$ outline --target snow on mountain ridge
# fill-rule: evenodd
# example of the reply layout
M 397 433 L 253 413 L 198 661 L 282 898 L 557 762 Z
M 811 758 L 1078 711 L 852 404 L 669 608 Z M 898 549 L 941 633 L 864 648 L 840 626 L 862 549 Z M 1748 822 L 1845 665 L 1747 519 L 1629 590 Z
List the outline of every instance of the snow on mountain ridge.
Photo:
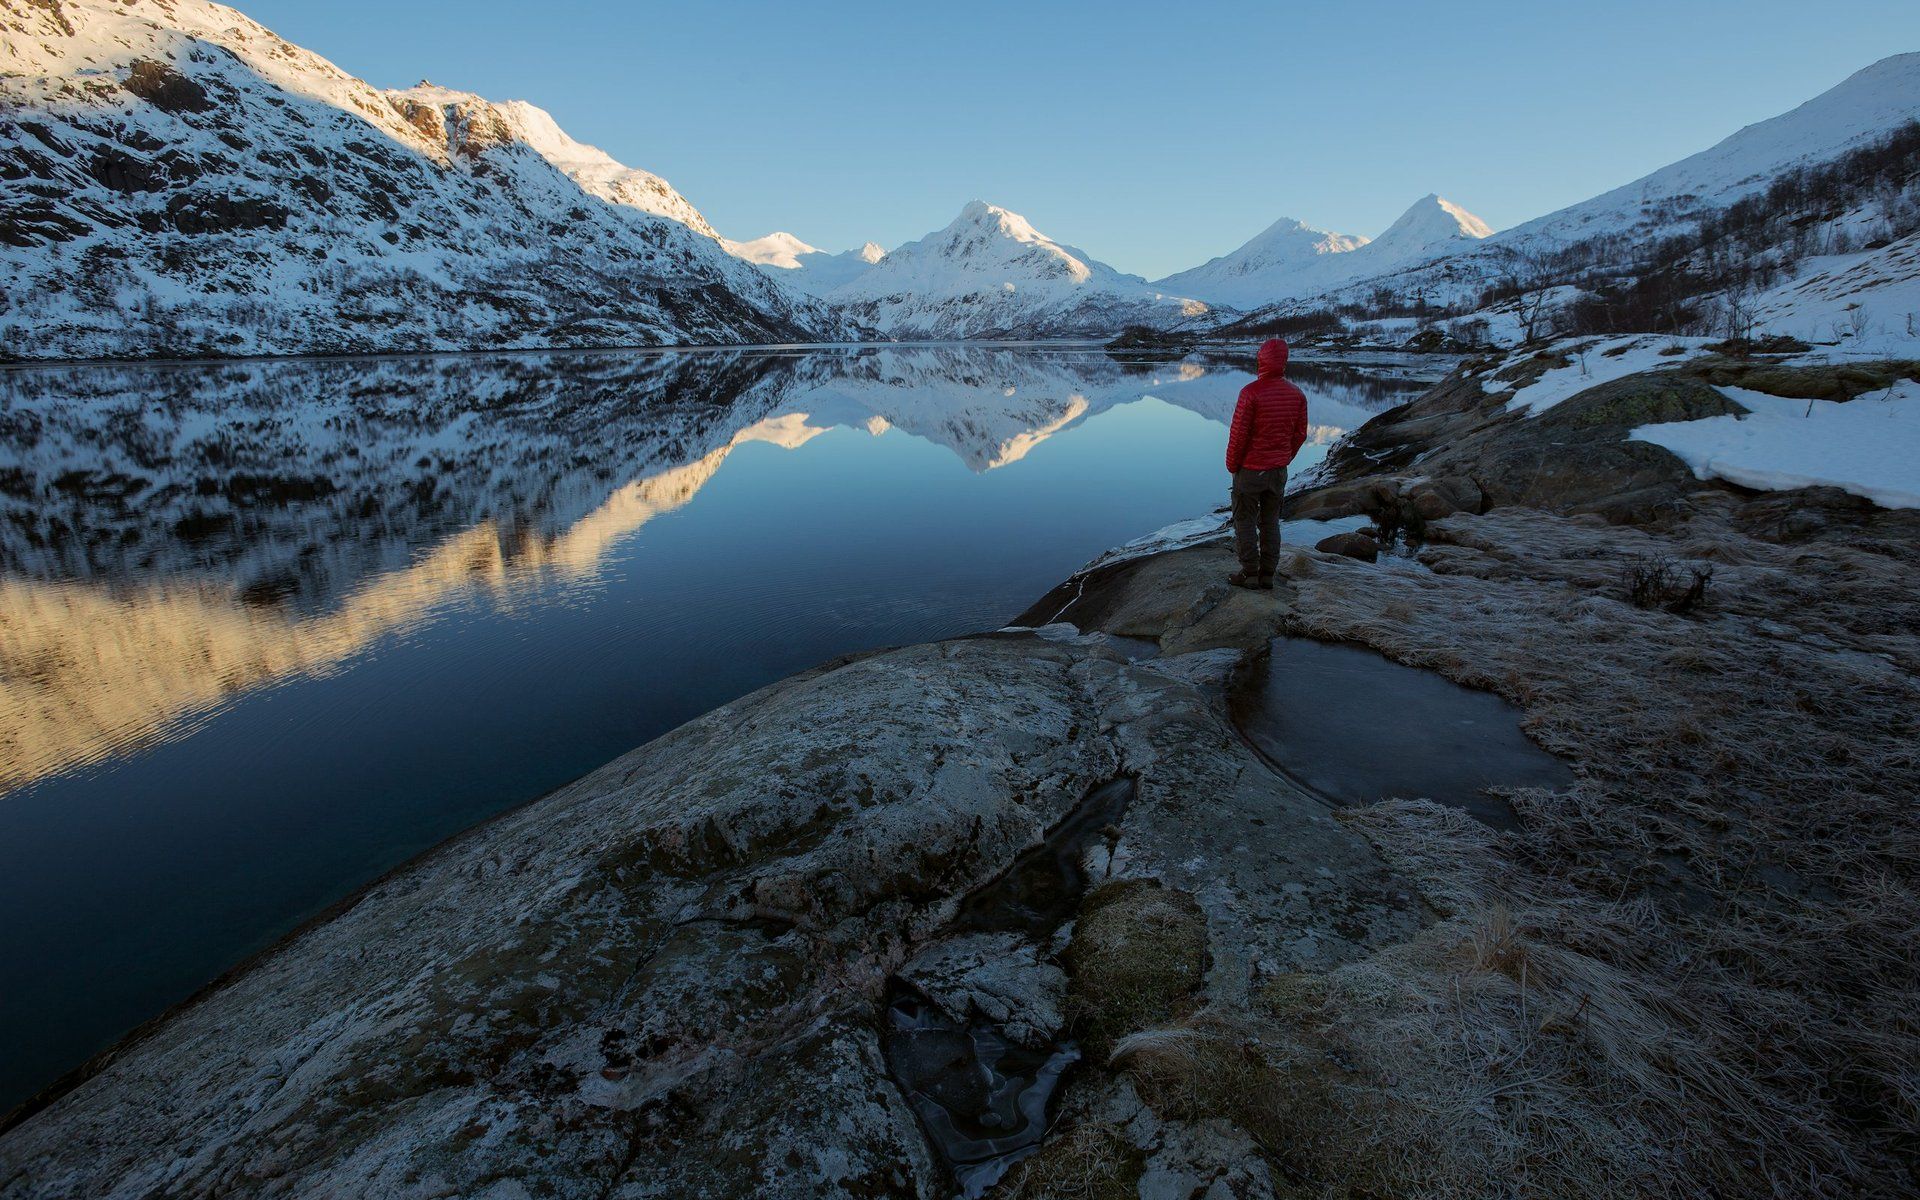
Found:
M 673 220 L 717 241 L 720 237 L 704 216 L 666 181 L 655 174 L 620 163 L 600 148 L 579 142 L 564 132 L 550 113 L 524 100 L 490 101 L 473 93 L 442 87 L 424 81 L 412 88 L 387 90 L 384 94 L 404 112 L 411 103 L 440 109 L 450 123 L 448 129 L 473 129 L 476 115 L 483 114 L 489 124 L 498 121 L 496 134 L 522 142 L 588 191 L 612 203 L 621 204 Z
M 56 6 L 0 7 L 0 103 L 10 119 L 0 154 L 0 336 L 8 357 L 40 358 L 753 341 L 845 332 L 837 318 L 724 253 L 696 210 L 663 182 L 566 137 L 543 111 L 436 88 L 387 94 L 209 0 L 125 7 L 101 0 L 64 0 Z
M 811 296 L 820 297 L 859 276 L 886 255 L 884 249 L 870 241 L 855 249 L 835 254 L 819 249 L 784 231 L 777 231 L 761 238 L 740 242 L 722 239 L 721 244 L 726 251 L 777 278 L 788 287 Z
M 1601 233 L 1665 232 L 1705 209 L 1722 207 L 1763 188 L 1787 169 L 1828 161 L 1903 124 L 1920 118 L 1920 52 L 1908 52 L 1881 59 L 1785 113 L 1748 125 L 1705 150 L 1662 167 L 1630 183 L 1502 232 L 1499 243 L 1507 245 L 1543 240 L 1562 243 Z
M 802 257 L 824 252 L 785 231 L 776 231 L 761 238 L 740 242 L 723 239 L 723 245 L 731 254 L 758 265 L 791 270 L 800 268 Z

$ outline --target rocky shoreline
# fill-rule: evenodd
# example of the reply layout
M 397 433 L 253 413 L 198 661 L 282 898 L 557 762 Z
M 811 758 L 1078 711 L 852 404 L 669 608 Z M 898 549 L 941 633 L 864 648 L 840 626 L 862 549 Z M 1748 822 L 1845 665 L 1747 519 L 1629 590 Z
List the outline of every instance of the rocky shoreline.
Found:
M 1826 378 L 1717 357 L 1595 386 L 1536 419 L 1507 412 L 1496 390 L 1553 368 L 1552 361 L 1479 361 L 1348 438 L 1290 517 L 1367 516 L 1390 549 L 1372 564 L 1301 547 L 1287 555 L 1274 593 L 1234 591 L 1218 536 L 1101 562 L 1039 600 L 1013 629 L 831 662 L 718 709 L 404 868 L 99 1062 L 91 1075 L 0 1136 L 0 1196 L 355 1195 L 514 1197 L 954 1194 L 1212 1196 L 1845 1194 L 1913 1186 L 1919 1023 L 1911 931 L 1920 923 L 1920 760 L 1920 513 L 1883 510 L 1829 489 L 1763 494 L 1700 481 L 1667 451 L 1623 438 L 1652 414 L 1716 412 L 1715 385 L 1829 387 Z M 1352 643 L 1510 700 L 1533 740 L 1572 767 L 1569 786 L 1508 790 L 1511 830 L 1416 796 L 1340 808 L 1268 765 L 1234 720 L 1252 665 L 1278 635 Z M 951 1156 L 993 1138 L 938 1134 L 939 1114 L 1007 1111 L 1051 1069 L 1047 1138 L 976 1171 Z M 1622 581 L 1629 563 L 1659 556 L 1713 570 L 1703 603 L 1635 605 Z M 1018 891 L 1046 890 L 1045 919 L 994 929 L 967 914 L 1008 908 L 1008 881 L 1052 862 Z M 1093 795 L 1124 779 L 1125 807 L 1075 825 Z M 1012 1081 L 1012 1098 L 968 1094 L 978 1079 Z M 959 1071 L 987 1045 L 1005 1071 Z M 902 997 L 928 1019 L 897 1038 Z

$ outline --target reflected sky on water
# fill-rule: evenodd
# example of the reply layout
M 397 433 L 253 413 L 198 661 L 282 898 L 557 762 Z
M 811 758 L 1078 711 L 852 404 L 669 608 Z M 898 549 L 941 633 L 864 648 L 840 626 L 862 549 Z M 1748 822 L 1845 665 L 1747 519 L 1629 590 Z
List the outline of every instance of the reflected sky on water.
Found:
M 0 371 L 0 905 L 0 1102 L 3 1109 L 323 907 L 429 846 L 752 688 L 843 653 L 997 627 L 1099 551 L 1225 501 L 1224 424 L 1246 375 L 1235 359 L 1133 362 L 1093 349 L 927 346 L 819 352 L 604 353 Z M 1447 363 L 1295 364 L 1312 409 L 1311 462 L 1344 430 L 1417 393 Z

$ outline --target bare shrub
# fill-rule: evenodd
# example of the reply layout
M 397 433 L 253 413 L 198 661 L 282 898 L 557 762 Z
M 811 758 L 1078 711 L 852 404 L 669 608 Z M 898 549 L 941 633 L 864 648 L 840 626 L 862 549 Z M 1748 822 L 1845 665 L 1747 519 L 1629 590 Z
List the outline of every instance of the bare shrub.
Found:
M 1713 567 L 1684 565 L 1667 556 L 1642 554 L 1630 558 L 1622 570 L 1623 583 L 1629 600 L 1636 608 L 1661 608 L 1674 613 L 1687 613 L 1704 603 L 1707 588 L 1713 576 Z

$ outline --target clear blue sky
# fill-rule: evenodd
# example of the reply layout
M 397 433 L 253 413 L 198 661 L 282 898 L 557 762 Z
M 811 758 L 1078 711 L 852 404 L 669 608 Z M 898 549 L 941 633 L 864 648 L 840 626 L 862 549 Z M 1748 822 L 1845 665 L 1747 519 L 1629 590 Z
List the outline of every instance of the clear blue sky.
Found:
M 942 226 L 976 196 L 1018 210 L 1044 232 L 1123 269 L 1156 277 L 1224 253 L 1284 214 L 1345 232 L 1376 235 L 1416 198 L 1435 190 L 1502 228 L 1613 187 L 1809 98 L 1879 57 L 1920 48 L 1920 2 L 1854 2 L 1384 3 L 1070 2 L 589 3 L 584 0 L 238 0 L 248 15 L 382 87 L 432 82 L 547 107 L 572 135 L 670 180 L 728 237 L 749 238 L 780 228 L 833 251 L 871 239 L 890 247 Z

